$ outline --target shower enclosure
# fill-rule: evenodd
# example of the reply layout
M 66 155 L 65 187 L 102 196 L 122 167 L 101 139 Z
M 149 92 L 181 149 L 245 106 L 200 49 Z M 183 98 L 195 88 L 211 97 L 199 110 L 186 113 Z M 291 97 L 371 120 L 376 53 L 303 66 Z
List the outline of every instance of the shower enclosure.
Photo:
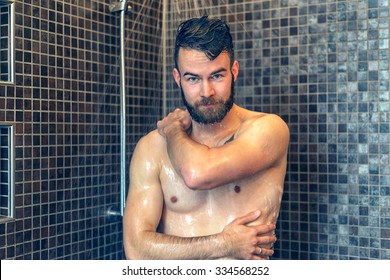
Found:
M 15 47 L 15 80 L 13 84 L 0 83 L 0 125 L 12 125 L 14 132 L 14 218 L 7 220 L 0 218 L 0 259 L 123 259 L 121 218 L 108 215 L 109 211 L 120 209 L 121 168 L 127 170 L 133 149 L 140 137 L 155 127 L 156 121 L 169 111 L 182 103 L 170 73 L 173 66 L 172 47 L 176 26 L 184 19 L 205 13 L 225 19 L 230 23 L 241 72 L 236 85 L 236 102 L 249 109 L 278 114 L 288 123 L 291 133 L 287 175 L 278 226 L 274 257 L 278 259 L 390 259 L 390 230 L 389 47 L 389 0 L 332 1 L 283 0 L 219 1 L 207 0 L 165 1 L 161 0 L 127 1 L 132 10 L 124 19 L 126 117 L 125 122 L 125 166 L 121 165 L 121 146 L 120 15 L 110 11 L 110 1 L 93 0 L 75 1 L 42 1 L 15 1 L 14 37 Z M 126 185 L 131 178 L 125 177 Z

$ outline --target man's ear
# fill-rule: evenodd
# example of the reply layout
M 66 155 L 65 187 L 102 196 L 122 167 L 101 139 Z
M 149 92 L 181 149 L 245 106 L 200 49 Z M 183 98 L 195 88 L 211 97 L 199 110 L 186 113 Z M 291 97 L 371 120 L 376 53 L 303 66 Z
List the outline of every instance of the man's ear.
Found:
M 179 88 L 180 86 L 180 79 L 181 79 L 179 70 L 176 68 L 174 68 L 172 74 L 173 72 L 173 76 L 175 81 L 178 86 Z
M 235 82 L 238 76 L 239 70 L 239 64 L 237 60 L 235 61 L 234 62 L 231 68 L 231 71 L 233 75 L 234 79 Z

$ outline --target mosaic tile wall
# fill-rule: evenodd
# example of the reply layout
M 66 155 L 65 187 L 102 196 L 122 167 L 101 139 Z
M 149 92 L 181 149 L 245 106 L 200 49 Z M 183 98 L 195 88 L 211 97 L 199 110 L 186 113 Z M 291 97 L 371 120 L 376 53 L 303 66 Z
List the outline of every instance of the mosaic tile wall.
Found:
M 236 47 L 236 57 L 240 62 L 240 75 L 236 87 L 237 103 L 250 109 L 278 114 L 289 124 L 291 135 L 289 161 L 281 212 L 279 218 L 275 259 L 390 259 L 390 195 L 389 74 L 389 35 L 390 21 L 388 0 L 337 1 L 333 0 L 221 1 L 175 1 L 170 2 L 170 24 L 168 37 L 172 39 L 178 22 L 190 16 L 198 16 L 204 13 L 227 20 L 231 25 Z M 172 83 L 168 89 L 168 108 L 181 106 L 180 94 Z M 168 61 L 173 61 L 171 52 Z
M 120 155 L 119 80 L 119 15 L 109 12 L 108 1 L 69 1 L 25 0 L 15 2 L 15 55 L 16 81 L 14 85 L 0 84 L 0 123 L 13 124 L 15 129 L 15 218 L 10 221 L 0 220 L 0 259 L 123 259 L 121 219 L 106 216 L 107 210 L 119 210 Z M 160 83 L 161 64 L 159 57 L 161 23 L 154 18 L 161 18 L 160 2 L 146 1 L 141 5 L 134 1 L 128 1 L 135 10 L 142 12 L 138 15 L 132 13 L 126 16 L 126 60 L 128 103 L 127 108 L 128 158 L 137 140 L 161 116 L 161 89 Z

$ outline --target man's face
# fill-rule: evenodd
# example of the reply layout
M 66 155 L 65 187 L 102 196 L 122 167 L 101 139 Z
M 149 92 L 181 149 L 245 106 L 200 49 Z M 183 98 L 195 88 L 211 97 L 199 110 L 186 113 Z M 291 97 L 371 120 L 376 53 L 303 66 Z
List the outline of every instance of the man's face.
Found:
M 229 96 L 227 100 L 221 99 L 223 98 L 216 99 L 213 97 L 206 97 L 196 101 L 193 105 L 189 103 L 186 99 L 182 86 L 180 86 L 181 93 L 182 99 L 192 119 L 197 122 L 203 124 L 212 124 L 221 122 L 226 115 L 232 107 L 234 103 L 234 81 L 232 78 L 231 84 L 231 88 Z
M 215 59 L 211 61 L 200 51 L 182 49 L 179 53 L 179 63 L 180 73 L 176 68 L 174 71 L 175 80 L 180 87 L 183 101 L 189 112 L 193 120 L 202 124 L 211 124 L 221 122 L 233 105 L 234 99 L 234 81 L 238 73 L 238 64 L 236 61 L 230 68 L 230 59 L 227 53 L 222 53 Z

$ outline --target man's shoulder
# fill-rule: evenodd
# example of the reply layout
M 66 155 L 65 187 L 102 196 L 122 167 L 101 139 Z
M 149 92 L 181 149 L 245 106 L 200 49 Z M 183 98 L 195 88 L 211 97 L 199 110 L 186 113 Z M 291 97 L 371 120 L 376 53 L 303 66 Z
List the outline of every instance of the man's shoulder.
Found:
M 141 137 L 137 144 L 137 149 L 147 149 L 152 150 L 157 148 L 162 145 L 165 145 L 165 139 L 159 134 L 157 130 L 154 130 Z
M 242 121 L 242 125 L 251 125 L 255 123 L 262 124 L 262 125 L 271 123 L 274 124 L 286 124 L 284 120 L 279 116 L 275 114 L 271 113 L 260 112 L 243 109 L 244 114 L 243 115 Z
M 161 138 L 163 137 L 158 133 L 157 129 L 155 129 L 149 132 L 141 138 L 143 139 L 147 141 L 147 140 L 151 141 L 155 141 L 160 139 Z
M 256 121 L 261 119 L 265 117 L 279 117 L 275 114 L 269 113 L 251 110 L 238 106 L 236 106 L 237 110 L 236 112 L 237 114 L 241 119 L 241 120 L 243 123 L 247 121 L 247 122 Z
M 260 133 L 264 133 L 266 130 L 272 133 L 280 134 L 280 136 L 284 136 L 288 137 L 289 133 L 289 129 L 285 121 L 279 116 L 275 114 L 252 111 L 246 110 L 246 113 L 239 130 L 237 134 L 244 134 L 247 132 L 252 135 L 257 132 Z

